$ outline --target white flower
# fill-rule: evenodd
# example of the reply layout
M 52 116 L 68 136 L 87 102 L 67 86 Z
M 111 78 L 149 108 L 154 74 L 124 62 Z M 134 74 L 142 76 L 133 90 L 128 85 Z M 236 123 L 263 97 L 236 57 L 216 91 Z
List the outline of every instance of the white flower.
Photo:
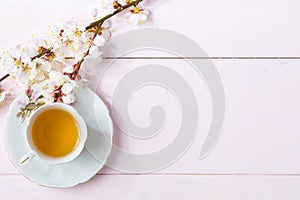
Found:
M 38 69 L 42 70 L 43 72 L 48 73 L 51 71 L 52 67 L 50 63 L 48 62 L 46 62 L 40 59 L 37 59 L 35 60 L 38 65 L 39 65 Z
M 48 79 L 47 79 L 43 81 L 32 85 L 31 88 L 34 92 L 32 93 L 36 94 L 33 96 L 39 97 L 41 94 L 43 97 L 43 98 L 39 100 L 47 104 L 51 103 L 55 100 L 54 99 L 51 95 L 55 88 L 53 83 Z
M 35 82 L 32 83 L 39 82 L 45 80 L 48 76 L 48 74 L 51 70 L 52 69 L 52 65 L 48 62 L 40 58 L 38 58 L 34 60 L 36 72 Z
M 102 40 L 105 39 L 104 42 L 110 38 L 111 34 L 111 33 L 109 29 L 111 26 L 111 24 L 109 20 L 108 20 L 103 23 L 99 32 L 98 33 L 98 34 L 95 39 L 98 40 Z M 86 31 L 82 33 L 82 35 L 81 40 L 85 43 L 89 44 L 91 42 L 94 35 L 96 29 L 94 27 L 90 29 L 88 30 L 90 31 Z M 103 38 L 99 38 L 98 37 L 103 37 Z
M 15 79 L 18 84 L 26 86 L 31 84 L 36 81 L 35 80 L 37 73 L 36 66 L 36 62 L 32 61 L 25 48 L 23 48 L 19 45 L 13 49 L 9 52 L 7 51 L 2 54 L 1 58 L 1 63 L 2 65 L 7 71 L 13 79 Z
M 49 74 L 49 79 L 51 83 L 55 86 L 63 86 L 65 82 L 66 83 L 70 83 L 71 84 L 73 88 L 77 87 L 77 85 L 76 81 L 70 79 L 70 77 L 66 75 L 64 75 L 61 73 L 57 71 L 51 71 Z
M 101 36 L 100 37 L 99 35 L 95 37 L 93 41 L 93 44 L 98 47 L 103 47 L 105 44 L 105 38 Z
M 86 59 L 82 64 L 81 71 L 88 74 L 94 73 L 97 66 L 99 66 L 100 62 L 101 64 L 102 59 L 100 58 L 98 59 Z
M 34 37 L 31 41 L 32 45 L 35 47 L 43 47 L 47 48 L 48 46 L 48 49 L 51 45 L 43 38 L 39 37 Z
M 92 15 L 95 20 L 98 15 L 98 11 L 97 8 L 93 8 L 89 10 L 90 15 Z
M 90 54 L 86 57 L 81 66 L 81 71 L 83 71 L 87 73 L 92 72 L 92 73 L 94 72 L 89 70 L 97 66 L 101 63 L 102 59 L 101 55 L 104 53 L 101 51 L 99 51 L 99 48 L 95 46 L 91 46 L 89 53 Z
M 131 24 L 135 24 L 138 25 L 144 23 L 148 18 L 150 14 L 150 11 L 149 11 L 145 9 L 140 9 L 136 7 L 134 7 L 134 9 L 129 12 L 125 15 L 127 19 L 127 22 Z
M 110 20 L 106 20 L 102 25 L 101 27 L 105 29 L 109 29 L 111 27 L 111 23 Z
M 66 73 L 70 74 L 71 73 L 74 71 L 74 67 L 71 65 L 67 65 L 69 66 L 65 66 L 63 69 L 63 72 Z
M 75 62 L 82 58 L 82 57 L 87 50 L 89 45 L 89 41 L 84 38 L 83 35 L 85 31 L 85 27 L 80 23 L 74 22 L 76 21 L 70 20 L 72 21 L 62 22 L 58 23 L 60 24 L 50 26 L 46 33 L 48 37 L 48 43 L 51 43 L 54 48 L 53 49 L 58 61 L 63 62 L 66 57 L 74 57 L 74 62 Z
M 70 94 L 63 96 L 62 97 L 63 102 L 67 104 L 70 104 L 75 102 L 76 100 L 75 96 L 71 93 L 72 94 Z
M 113 1 L 111 0 L 101 0 L 100 3 L 100 8 L 98 12 L 99 13 L 98 17 L 100 18 L 105 16 L 114 12 L 115 8 L 114 9 Z
M 43 93 L 41 92 L 49 93 L 53 92 L 54 88 L 54 84 L 49 80 L 47 79 L 43 81 L 35 84 L 31 85 L 31 88 L 32 90 L 37 92 L 38 93 Z
M 111 26 L 111 24 L 109 20 L 107 21 L 106 21 L 102 24 L 101 28 L 102 30 L 100 32 L 101 36 L 105 38 L 107 40 L 111 37 L 111 33 L 109 29 Z
M 89 53 L 89 55 L 85 58 L 88 59 L 95 59 L 100 57 L 103 53 L 103 52 L 98 50 L 100 49 L 96 46 L 91 46 Z
M 69 76 L 64 75 L 58 71 L 56 71 L 52 70 L 49 74 L 49 79 L 47 79 L 39 83 L 35 84 L 31 86 L 31 89 L 37 92 L 38 96 L 41 95 L 45 96 L 40 100 L 43 101 L 50 102 L 50 103 L 54 101 L 56 97 L 50 94 L 59 94 L 59 96 L 63 102 L 68 104 L 73 103 L 76 101 L 75 97 L 73 93 L 75 92 L 75 88 L 79 88 L 80 81 L 77 81 L 71 80 Z M 61 93 L 57 92 L 58 87 L 59 88 L 60 88 Z
M 62 93 L 66 95 L 70 94 L 73 90 L 73 86 L 69 83 L 64 83 L 61 89 Z
M 91 41 L 92 36 L 93 38 L 94 32 L 88 31 L 86 31 L 82 33 L 81 39 L 84 43 L 88 43 L 88 45 Z
M 27 49 L 28 54 L 32 57 L 37 55 L 37 54 L 41 53 L 42 50 L 45 50 L 51 47 L 51 44 L 46 40 L 42 38 L 38 37 L 33 37 L 29 42 L 29 44 L 27 46 L 28 51 Z
M 63 78 L 63 75 L 57 71 L 51 71 L 49 74 L 49 79 L 54 86 L 59 86 L 63 84 L 65 82 Z

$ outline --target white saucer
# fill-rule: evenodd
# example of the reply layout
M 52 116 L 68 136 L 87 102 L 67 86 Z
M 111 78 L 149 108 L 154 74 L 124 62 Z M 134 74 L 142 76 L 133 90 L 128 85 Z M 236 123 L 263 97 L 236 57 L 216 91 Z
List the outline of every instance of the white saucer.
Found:
M 25 94 L 21 95 L 13 101 L 6 117 L 4 135 L 5 146 L 11 161 L 18 170 L 27 178 L 32 181 L 44 186 L 55 187 L 70 187 L 87 181 L 93 177 L 104 165 L 111 151 L 113 135 L 113 125 L 107 108 L 101 99 L 91 90 L 87 86 L 79 91 L 76 95 L 77 100 L 74 107 L 85 120 L 88 130 L 88 137 L 85 148 L 79 156 L 71 162 L 59 164 L 50 164 L 38 158 L 34 158 L 25 165 L 19 165 L 19 159 L 30 150 L 25 138 L 25 128 L 28 121 L 26 120 L 22 123 L 20 118 L 17 118 L 16 115 L 20 108 L 20 106 L 17 102 L 25 98 L 26 98 Z

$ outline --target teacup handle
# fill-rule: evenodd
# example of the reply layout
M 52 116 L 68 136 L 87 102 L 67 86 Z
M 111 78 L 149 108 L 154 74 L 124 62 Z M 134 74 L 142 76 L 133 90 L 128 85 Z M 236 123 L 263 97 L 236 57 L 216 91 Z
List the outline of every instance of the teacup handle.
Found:
M 20 164 L 23 165 L 27 163 L 29 161 L 37 155 L 35 153 L 31 151 L 32 152 L 29 152 L 23 156 L 22 157 L 19 161 Z

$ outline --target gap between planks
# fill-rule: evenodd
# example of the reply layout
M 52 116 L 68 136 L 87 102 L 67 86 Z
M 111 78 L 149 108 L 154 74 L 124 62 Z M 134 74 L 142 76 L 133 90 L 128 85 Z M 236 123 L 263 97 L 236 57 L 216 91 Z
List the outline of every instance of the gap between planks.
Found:
M 102 57 L 102 59 L 108 59 L 106 60 L 113 59 L 126 59 L 130 60 L 139 59 L 147 59 L 151 60 L 160 59 L 202 59 L 221 60 L 252 60 L 250 59 L 257 60 L 300 60 L 300 56 L 298 57 L 253 57 L 249 56 L 237 57 L 225 57 L 227 56 L 219 57 L 180 57 L 162 57 L 148 56 L 142 57 L 144 56 L 138 57 L 140 56 L 134 57 L 112 57 L 106 56 L 108 57 Z M 1 56 L 0 58 L 1 60 Z
M 156 57 L 148 56 L 142 57 L 144 56 L 138 57 L 138 56 L 136 57 L 104 57 L 101 59 L 108 59 L 106 60 L 113 59 L 125 59 L 130 60 L 139 59 L 143 59 L 147 60 L 147 59 L 151 60 L 160 59 L 203 59 L 220 60 L 259 60 L 300 60 L 300 56 L 298 57 L 250 57 L 244 56 L 246 57 L 171 57 Z
M 153 173 L 155 174 L 147 173 L 122 173 L 97 173 L 96 176 L 257 176 L 276 177 L 287 177 L 289 176 L 300 177 L 300 174 L 271 174 L 251 173 Z M 20 173 L 2 173 L 0 176 L 22 176 L 22 174 Z

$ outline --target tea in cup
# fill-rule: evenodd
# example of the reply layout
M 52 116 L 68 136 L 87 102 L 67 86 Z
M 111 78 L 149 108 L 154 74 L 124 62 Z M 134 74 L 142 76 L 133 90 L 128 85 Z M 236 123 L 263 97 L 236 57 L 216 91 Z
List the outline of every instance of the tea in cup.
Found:
M 74 108 L 68 105 L 60 103 L 54 103 L 54 104 L 42 106 L 32 114 L 29 120 L 26 132 L 26 136 L 27 142 L 31 150 L 21 158 L 19 162 L 23 164 L 27 163 L 31 158 L 38 157 L 41 159 L 53 164 L 68 162 L 76 158 L 84 148 L 84 145 L 87 139 L 87 128 L 83 119 Z

